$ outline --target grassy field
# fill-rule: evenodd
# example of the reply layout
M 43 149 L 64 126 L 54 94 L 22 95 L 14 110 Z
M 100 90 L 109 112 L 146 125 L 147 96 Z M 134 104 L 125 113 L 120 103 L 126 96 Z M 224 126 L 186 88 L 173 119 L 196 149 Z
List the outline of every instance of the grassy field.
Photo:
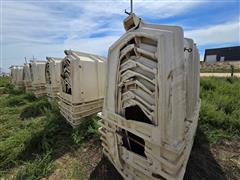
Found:
M 0 179 L 16 179 L 21 180 L 50 179 L 89 179 L 111 179 L 114 175 L 115 179 L 122 179 L 107 160 L 101 156 L 101 148 L 99 138 L 97 121 L 99 119 L 95 116 L 90 117 L 77 129 L 73 129 L 68 125 L 60 114 L 57 106 L 55 102 L 50 104 L 46 98 L 37 99 L 31 94 L 27 94 L 19 90 L 14 89 L 9 83 L 9 78 L 0 78 L 0 175 Z M 188 165 L 186 174 L 184 179 L 240 179 L 240 142 L 240 80 L 235 78 L 209 78 L 201 78 L 201 95 L 202 103 L 198 129 L 193 150 Z
M 74 151 L 80 148 L 83 142 L 87 139 L 99 136 L 96 129 L 97 129 L 96 117 L 91 117 L 78 129 L 73 129 L 67 124 L 59 113 L 59 111 L 55 103 L 50 104 L 46 98 L 41 99 L 37 99 L 31 94 L 26 94 L 19 90 L 14 89 L 8 82 L 8 78 L 0 78 L 0 87 L 5 87 L 0 96 L 0 176 L 4 179 L 20 179 L 24 180 L 29 179 L 40 179 L 48 176 L 54 171 L 54 161 L 59 157 L 66 152 Z
M 240 137 L 240 80 L 236 78 L 216 78 L 210 77 L 208 78 L 201 79 L 201 94 L 200 96 L 202 100 L 200 116 L 199 126 L 202 131 L 206 134 L 211 143 L 217 142 L 223 138 L 226 139 L 231 139 L 235 137 Z

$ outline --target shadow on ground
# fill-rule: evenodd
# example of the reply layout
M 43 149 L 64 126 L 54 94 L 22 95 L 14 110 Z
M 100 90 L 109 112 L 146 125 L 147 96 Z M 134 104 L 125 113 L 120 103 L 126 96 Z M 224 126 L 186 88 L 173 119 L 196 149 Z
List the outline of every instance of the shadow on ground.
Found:
M 212 152 L 211 154 L 209 143 L 204 133 L 199 130 L 198 130 L 194 145 L 187 166 L 185 176 L 184 175 L 184 180 L 205 180 L 209 179 L 214 180 L 226 180 L 226 178 L 223 171 L 222 171 L 221 167 L 214 158 Z M 123 179 L 108 159 L 104 156 L 103 156 L 101 160 L 98 164 L 95 169 L 91 174 L 90 179 L 93 180 L 112 180 L 110 179 L 119 180 L 123 180 Z
M 223 171 L 211 152 L 209 143 L 204 133 L 198 129 L 197 133 L 191 153 L 187 166 L 184 178 L 184 180 L 205 180 L 209 179 L 214 180 L 226 180 L 226 178 Z
M 73 143 L 72 136 L 72 130 L 71 126 L 62 119 L 59 119 L 59 122 L 50 122 L 46 124 L 42 130 L 33 136 L 31 140 L 28 144 L 25 149 L 19 157 L 21 158 L 19 159 L 26 161 L 36 157 L 35 156 L 36 154 L 40 155 L 44 154 L 50 150 L 52 151 L 52 158 L 53 160 L 57 159 L 67 153 L 73 151 L 74 141 Z
M 119 180 L 123 180 L 123 179 L 120 174 L 119 174 L 115 168 L 107 158 L 107 157 L 103 155 L 101 160 L 98 164 L 94 170 L 91 174 L 89 179 L 92 180 L 112 180 L 110 179 Z

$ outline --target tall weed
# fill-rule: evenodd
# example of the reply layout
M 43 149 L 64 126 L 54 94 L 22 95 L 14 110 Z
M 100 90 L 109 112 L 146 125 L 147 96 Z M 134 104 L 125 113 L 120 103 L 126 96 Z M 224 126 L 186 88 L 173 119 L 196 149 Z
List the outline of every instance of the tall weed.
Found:
M 97 130 L 98 130 L 99 126 L 97 122 L 98 120 L 99 119 L 95 116 L 91 116 L 89 117 L 85 117 L 87 118 L 83 119 L 81 125 L 80 124 L 79 128 L 73 130 L 72 136 L 73 140 L 76 145 L 81 145 L 83 142 L 84 141 L 94 136 L 97 137 L 99 137 L 100 136 Z
M 46 100 L 48 99 L 42 99 L 42 100 L 35 102 L 32 103 L 25 107 L 20 115 L 20 118 L 23 119 L 27 119 L 32 117 L 36 117 L 44 114 L 44 110 L 47 109 L 51 109 L 51 104 Z
M 209 138 L 212 142 L 216 142 L 222 138 L 240 137 L 240 79 L 236 78 L 224 78 L 208 77 L 206 78 L 201 78 L 201 92 L 200 96 L 202 100 L 200 115 L 199 125 L 202 130 L 207 134 Z
M 24 167 L 18 171 L 17 175 L 16 176 L 16 180 L 39 180 L 45 177 L 49 176 L 53 169 L 53 164 L 51 156 L 51 152 L 47 152 L 47 153 L 41 156 L 37 156 L 35 160 L 25 163 Z

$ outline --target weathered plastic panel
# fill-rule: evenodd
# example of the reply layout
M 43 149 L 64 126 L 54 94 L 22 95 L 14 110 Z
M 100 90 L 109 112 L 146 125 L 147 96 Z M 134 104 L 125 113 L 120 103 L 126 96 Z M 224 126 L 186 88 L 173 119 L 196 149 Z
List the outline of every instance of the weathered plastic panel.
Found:
M 103 101 L 105 80 L 105 67 L 106 59 L 103 57 L 85 53 L 69 50 L 65 50 L 66 56 L 61 63 L 61 84 L 60 99 L 59 106 L 60 104 L 61 113 L 65 116 L 68 121 L 73 127 L 77 127 L 81 122 L 81 118 L 98 112 L 101 110 Z M 95 104 L 94 106 L 91 104 Z
M 100 131 L 103 148 L 105 153 L 125 179 L 157 179 L 157 177 L 163 177 L 167 179 L 182 179 L 183 177 L 193 142 L 193 138 L 196 130 L 199 110 L 200 106 L 199 93 L 199 61 L 199 55 L 195 45 L 191 45 L 190 41 L 184 39 L 181 27 L 170 26 L 152 25 L 144 23 L 132 13 L 124 22 L 126 33 L 110 47 L 109 51 L 106 82 L 107 86 L 105 95 L 103 113 L 98 115 L 102 118 Z M 185 43 L 187 48 L 192 48 L 192 51 L 185 52 L 184 45 Z
M 135 105 L 139 101 L 144 102 L 138 104 L 145 108 L 146 114 L 152 120 L 151 124 L 161 126 L 163 132 L 166 131 L 162 137 L 165 142 L 171 144 L 177 144 L 182 141 L 184 134 L 184 121 L 186 109 L 184 96 L 185 92 L 184 81 L 185 74 L 184 69 L 183 33 L 180 27 L 158 26 L 154 28 L 140 28 L 134 31 L 129 32 L 125 34 L 110 48 L 108 60 L 108 74 L 105 106 L 104 110 L 115 113 L 120 115 L 124 115 L 124 106 L 117 108 L 122 103 L 118 101 L 126 101 L 123 96 L 119 87 L 125 85 L 124 81 L 131 82 L 131 77 L 138 77 L 139 81 L 148 81 L 135 86 L 140 89 L 140 86 L 147 87 L 139 94 L 134 88 L 134 92 L 127 89 L 127 93 L 131 92 L 135 93 L 133 98 Z M 128 64 L 129 70 L 125 70 L 120 76 L 121 67 L 119 67 L 119 56 L 121 59 L 121 53 L 132 45 L 128 45 L 125 49 L 121 50 L 131 39 L 136 38 L 140 43 L 135 45 L 134 50 L 138 52 L 137 56 L 140 56 L 137 61 L 144 62 L 132 66 Z M 149 43 L 154 43 L 156 44 L 151 46 L 140 41 L 141 38 L 147 41 L 153 40 Z M 143 57 L 140 55 L 144 53 L 140 51 L 145 51 L 150 54 Z M 169 112 L 161 108 L 163 107 L 169 107 Z M 142 73 L 140 68 L 146 68 L 145 72 Z M 132 70 L 136 65 L 140 69 Z M 175 123 L 166 123 L 163 121 L 170 121 Z M 136 100 L 140 95 L 142 99 Z M 147 95 L 143 95 L 146 91 Z M 132 103 L 128 101 L 126 104 Z M 169 59 L 167 61 L 163 59 Z M 115 86 L 116 83 L 119 86 Z M 148 56 L 151 58 L 146 58 Z
M 16 85 L 17 73 L 17 66 L 15 65 L 13 65 L 9 68 L 10 70 L 11 83 L 14 85 Z
M 47 61 L 45 71 L 46 83 L 47 95 L 50 99 L 55 98 L 57 97 L 59 92 L 60 92 L 60 81 L 61 67 L 61 63 L 62 59 L 61 58 L 47 57 Z
M 186 75 L 187 73 L 186 80 L 186 92 L 187 114 L 186 113 L 187 119 L 191 119 L 193 115 L 194 109 L 196 106 L 199 100 L 200 86 L 200 76 L 196 76 L 200 74 L 200 61 L 199 57 L 200 57 L 198 50 L 192 39 L 189 39 L 185 38 L 184 48 L 192 50 L 192 51 L 190 54 L 186 49 L 185 54 L 185 61 Z
M 46 91 L 46 84 L 45 71 L 46 61 L 31 61 L 30 65 L 30 69 L 32 81 L 33 90 L 36 97 L 40 97 L 45 96 L 47 92 Z
M 29 63 L 25 63 L 23 67 L 23 77 L 24 85 L 26 92 L 33 92 L 32 81 L 30 69 L 30 65 Z
M 23 76 L 23 66 L 14 65 L 10 67 L 11 73 L 11 80 L 12 84 L 13 84 L 18 88 L 22 88 L 24 87 Z

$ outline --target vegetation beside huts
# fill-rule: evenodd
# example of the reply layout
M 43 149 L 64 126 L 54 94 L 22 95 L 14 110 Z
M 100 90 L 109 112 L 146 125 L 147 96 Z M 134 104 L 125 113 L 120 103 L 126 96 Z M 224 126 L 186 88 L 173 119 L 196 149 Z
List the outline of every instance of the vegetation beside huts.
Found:
M 56 102 L 49 103 L 46 98 L 37 99 L 31 94 L 24 93 L 24 91 L 15 89 L 9 82 L 8 77 L 0 77 L 0 84 L 0 178 L 5 179 L 42 179 L 42 178 L 55 179 L 96 179 L 100 176 L 114 176 L 116 180 L 120 177 L 105 157 L 101 159 L 101 147 L 97 130 L 99 126 L 96 121 L 100 120 L 95 116 L 88 117 L 78 129 L 72 129 L 66 122 L 60 114 Z M 194 145 L 187 169 L 185 179 L 202 179 L 208 177 L 212 179 L 216 178 L 239 179 L 240 175 L 239 161 L 240 147 L 240 88 L 240 79 L 234 78 L 221 78 L 207 77 L 201 79 L 201 109 L 198 129 Z

